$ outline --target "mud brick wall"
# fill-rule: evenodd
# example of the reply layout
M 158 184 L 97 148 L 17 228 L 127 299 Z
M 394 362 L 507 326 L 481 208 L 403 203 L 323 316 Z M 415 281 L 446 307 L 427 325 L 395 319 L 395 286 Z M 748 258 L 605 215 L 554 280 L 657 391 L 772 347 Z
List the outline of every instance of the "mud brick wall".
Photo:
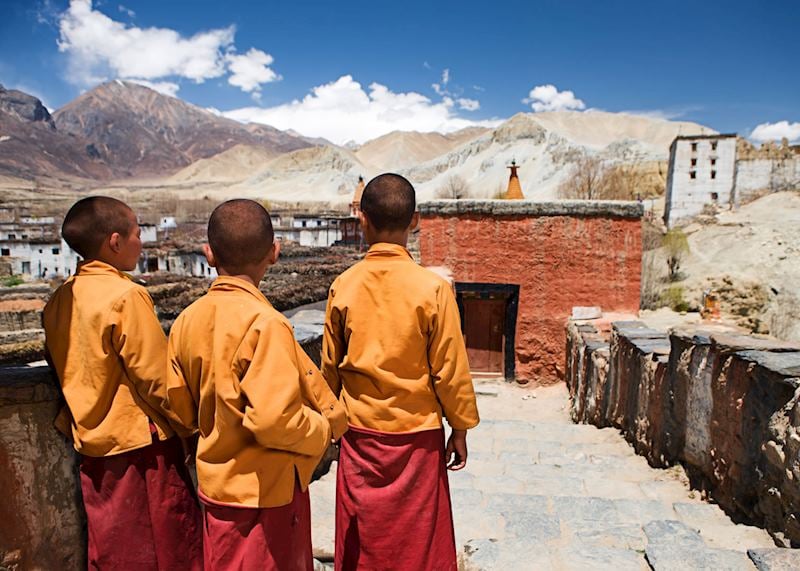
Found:
M 693 486 L 709 493 L 731 516 L 763 526 L 783 545 L 800 546 L 800 359 L 800 348 L 783 343 L 749 336 L 709 333 L 700 329 L 677 330 L 668 335 L 647 328 L 642 322 L 618 322 L 613 325 L 607 361 L 590 358 L 603 350 L 596 347 L 603 342 L 588 322 L 567 324 L 567 383 L 570 388 L 573 421 L 619 428 L 641 456 L 645 456 L 652 466 L 663 467 L 680 462 L 686 469 Z
M 32 310 L 14 311 L 0 312 L 0 332 L 11 332 L 38 329 L 42 328 L 41 317 L 41 309 Z
M 420 204 L 421 222 L 419 236 L 420 257 L 423 265 L 447 267 L 457 283 L 517 284 L 520 288 L 515 337 L 515 371 L 518 381 L 549 384 L 564 378 L 565 353 L 563 324 L 574 306 L 599 305 L 607 312 L 635 312 L 639 309 L 641 266 L 641 225 L 642 207 L 638 203 L 569 201 L 548 203 L 495 200 L 442 200 Z

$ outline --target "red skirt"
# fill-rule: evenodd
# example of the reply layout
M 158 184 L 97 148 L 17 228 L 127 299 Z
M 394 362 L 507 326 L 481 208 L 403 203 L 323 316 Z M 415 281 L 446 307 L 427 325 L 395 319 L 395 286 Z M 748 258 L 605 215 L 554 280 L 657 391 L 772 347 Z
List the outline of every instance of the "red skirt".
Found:
M 245 571 L 268 570 L 293 571 L 309 571 L 313 569 L 310 504 L 308 491 L 303 492 L 296 481 L 292 502 L 288 505 L 272 508 L 257 508 L 239 507 L 216 503 L 200 494 L 205 510 L 204 544 L 205 569 L 211 571 L 225 571 L 230 570 Z
M 444 433 L 442 428 L 411 433 L 385 433 L 351 426 L 342 438 L 337 479 L 335 566 L 337 570 L 387 570 L 448 571 L 457 569 L 453 523 L 444 450 Z
M 202 554 L 201 513 L 188 470 L 184 463 L 183 449 L 178 438 L 172 438 L 166 441 L 157 441 L 143 448 L 107 457 L 81 457 L 80 477 L 88 528 L 88 569 L 111 570 L 198 570 L 202 568 Z

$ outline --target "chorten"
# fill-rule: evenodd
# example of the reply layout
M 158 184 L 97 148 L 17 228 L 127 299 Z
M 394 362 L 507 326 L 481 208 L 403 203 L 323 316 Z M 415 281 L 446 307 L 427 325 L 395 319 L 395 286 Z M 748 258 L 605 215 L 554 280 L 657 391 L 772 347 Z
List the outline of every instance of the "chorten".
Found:
M 511 165 L 507 167 L 511 170 L 507 190 L 504 197 L 506 199 L 524 199 L 524 196 L 522 192 L 520 182 L 517 173 L 518 167 L 516 164 L 515 160 L 512 159 Z
M 360 211 L 360 203 L 361 199 L 365 186 L 363 176 L 359 175 L 358 182 L 351 204 L 351 216 L 357 216 Z

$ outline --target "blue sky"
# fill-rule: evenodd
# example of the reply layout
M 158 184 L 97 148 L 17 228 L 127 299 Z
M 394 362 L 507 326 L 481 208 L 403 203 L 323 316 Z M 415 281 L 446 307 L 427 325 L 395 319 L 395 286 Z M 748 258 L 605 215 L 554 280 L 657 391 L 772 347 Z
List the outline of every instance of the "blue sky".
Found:
M 459 2 L 295 1 L 291 2 L 104 0 L 0 0 L 0 83 L 34 93 L 54 110 L 100 81 L 119 77 L 147 83 L 202 107 L 214 109 L 238 120 L 257 120 L 342 142 L 352 139 L 362 141 L 396 128 L 447 131 L 474 124 L 487 124 L 522 111 L 562 109 L 628 111 L 702 123 L 720 131 L 749 134 L 760 125 L 753 139 L 784 135 L 800 141 L 800 1 L 715 1 L 697 2 L 597 1 Z

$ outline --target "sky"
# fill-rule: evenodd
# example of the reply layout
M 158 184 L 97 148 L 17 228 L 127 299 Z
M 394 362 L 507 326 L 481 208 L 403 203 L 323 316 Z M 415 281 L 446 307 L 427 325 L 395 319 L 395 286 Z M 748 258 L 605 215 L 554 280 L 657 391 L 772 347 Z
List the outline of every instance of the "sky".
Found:
M 757 142 L 785 137 L 800 143 L 800 2 L 793 0 L 621 1 L 609 0 L 457 2 L 425 0 L 384 1 L 120 0 L 0 0 L 0 84 L 34 94 L 53 111 L 100 83 L 116 78 L 133 80 L 239 121 L 256 121 L 341 143 L 365 141 L 397 129 L 448 132 L 474 125 L 495 125 L 519 112 L 604 110 L 700 123 L 721 132 L 742 134 Z

